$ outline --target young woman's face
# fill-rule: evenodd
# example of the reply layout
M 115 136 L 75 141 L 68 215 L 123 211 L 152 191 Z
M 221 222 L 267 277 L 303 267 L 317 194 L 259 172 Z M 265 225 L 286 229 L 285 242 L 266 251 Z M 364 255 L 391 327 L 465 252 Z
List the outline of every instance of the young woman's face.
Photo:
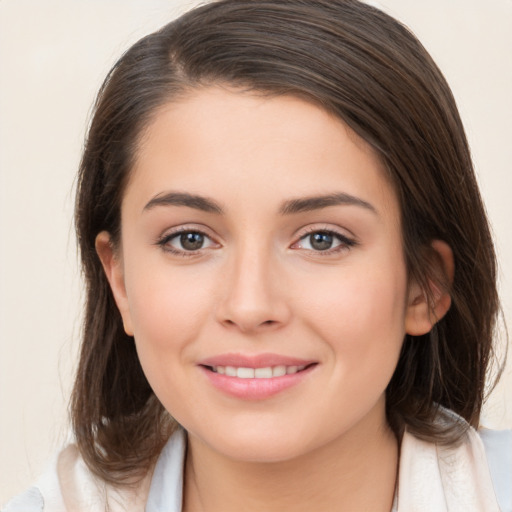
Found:
M 189 97 L 160 109 L 144 135 L 122 205 L 121 249 L 110 259 L 105 233 L 98 238 L 98 246 L 128 333 L 134 335 L 140 360 L 152 388 L 167 410 L 196 438 L 219 453 L 236 459 L 268 461 L 289 459 L 329 444 L 355 430 L 367 434 L 385 426 L 385 389 L 395 369 L 405 332 L 414 328 L 415 287 L 408 287 L 402 244 L 399 208 L 395 194 L 375 153 L 340 121 L 305 101 L 291 97 L 269 97 L 218 88 L 196 91 Z

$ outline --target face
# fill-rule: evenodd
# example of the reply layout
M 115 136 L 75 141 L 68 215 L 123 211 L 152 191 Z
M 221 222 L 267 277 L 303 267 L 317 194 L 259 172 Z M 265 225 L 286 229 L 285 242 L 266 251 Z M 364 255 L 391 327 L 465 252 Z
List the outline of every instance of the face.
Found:
M 169 412 L 197 439 L 219 453 L 237 459 L 265 461 L 290 459 L 341 439 L 350 432 L 374 430 L 385 426 L 385 389 L 395 369 L 405 332 L 418 328 L 417 300 L 408 282 L 403 252 L 398 201 L 377 157 L 366 144 L 338 120 L 317 107 L 294 97 L 269 97 L 212 87 L 192 93 L 186 98 L 161 108 L 144 134 L 122 205 L 121 246 L 112 253 L 106 232 L 99 235 L 96 244 L 128 332 L 134 336 L 141 364 L 155 393 Z

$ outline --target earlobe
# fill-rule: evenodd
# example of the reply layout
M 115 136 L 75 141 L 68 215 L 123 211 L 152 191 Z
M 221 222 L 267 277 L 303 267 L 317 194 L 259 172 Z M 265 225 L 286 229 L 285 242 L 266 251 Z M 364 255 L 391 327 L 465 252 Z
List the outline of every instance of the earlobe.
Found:
M 124 274 L 122 260 L 116 251 L 112 244 L 110 234 L 105 231 L 101 231 L 97 236 L 95 240 L 95 248 L 103 267 L 106 276 L 109 283 L 117 306 L 121 314 L 126 334 L 133 337 L 133 331 L 126 290 L 124 279 Z
M 426 291 L 416 282 L 411 283 L 409 287 L 408 300 L 405 324 L 405 333 L 415 336 L 423 335 L 429 332 L 432 328 L 447 312 L 451 305 L 451 298 L 449 289 L 454 277 L 454 263 L 453 252 L 446 242 L 439 240 L 434 240 L 431 245 L 433 252 L 432 263 L 435 269 L 435 274 L 438 278 L 434 281 L 429 279 L 428 284 L 430 289 Z

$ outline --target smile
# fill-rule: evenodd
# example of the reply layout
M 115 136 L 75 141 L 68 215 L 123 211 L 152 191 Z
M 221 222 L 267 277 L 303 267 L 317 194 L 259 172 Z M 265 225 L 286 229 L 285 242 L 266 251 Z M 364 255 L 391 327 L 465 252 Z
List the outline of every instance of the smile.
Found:
M 283 365 L 272 366 L 256 368 L 243 367 L 225 366 L 216 366 L 210 367 L 211 371 L 219 374 L 242 379 L 264 379 L 280 377 L 287 375 L 295 374 L 305 369 L 306 365 L 299 366 L 295 365 L 287 366 Z
M 238 399 L 253 401 L 268 399 L 289 389 L 300 385 L 304 380 L 308 380 L 311 375 L 319 365 L 317 361 L 311 361 L 268 354 L 263 354 L 256 356 L 244 356 L 236 355 L 225 355 L 202 361 L 198 366 L 212 386 L 223 394 Z

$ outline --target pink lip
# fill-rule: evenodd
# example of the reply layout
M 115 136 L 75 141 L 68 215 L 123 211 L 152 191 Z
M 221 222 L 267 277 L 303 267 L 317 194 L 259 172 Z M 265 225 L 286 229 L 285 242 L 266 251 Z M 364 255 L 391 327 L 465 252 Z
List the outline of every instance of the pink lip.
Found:
M 237 353 L 228 353 L 201 360 L 198 364 L 205 366 L 229 366 L 251 368 L 259 368 L 279 366 L 281 365 L 288 366 L 308 366 L 316 361 L 285 356 L 276 354 L 266 353 L 251 355 L 245 355 Z
M 224 393 L 233 397 L 245 400 L 263 400 L 271 397 L 302 382 L 317 366 L 314 361 L 295 358 L 273 354 L 244 355 L 240 354 L 226 354 L 206 359 L 200 362 L 199 368 L 214 387 Z M 259 368 L 281 366 L 307 366 L 304 370 L 293 374 L 289 374 L 278 377 L 245 379 L 229 376 L 212 371 L 211 367 L 218 366 L 230 366 L 250 368 Z

